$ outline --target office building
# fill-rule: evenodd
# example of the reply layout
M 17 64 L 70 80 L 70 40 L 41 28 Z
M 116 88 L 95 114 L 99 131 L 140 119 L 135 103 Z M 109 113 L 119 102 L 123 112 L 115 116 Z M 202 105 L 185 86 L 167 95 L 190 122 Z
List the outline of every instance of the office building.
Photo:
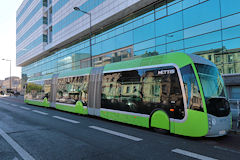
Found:
M 92 66 L 97 67 L 107 64 L 142 57 L 152 56 L 172 52 L 180 52 L 198 54 L 214 62 L 218 67 L 222 74 L 231 74 L 240 73 L 240 12 L 239 8 L 240 4 L 240 0 L 136 0 L 24 0 L 17 12 L 16 20 L 17 20 L 16 38 L 17 50 L 16 56 L 18 66 L 22 66 L 22 78 L 26 80 L 32 77 L 51 75 L 62 72 L 66 72 Z M 76 6 L 81 10 L 73 10 Z

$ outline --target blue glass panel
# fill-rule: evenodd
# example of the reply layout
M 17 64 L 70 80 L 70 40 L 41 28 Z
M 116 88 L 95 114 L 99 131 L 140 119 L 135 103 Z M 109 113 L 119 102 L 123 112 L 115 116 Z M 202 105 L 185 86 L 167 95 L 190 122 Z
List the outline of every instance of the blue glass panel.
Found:
M 116 49 L 116 44 L 115 40 L 117 40 L 115 38 L 111 38 L 111 39 L 106 40 L 100 43 L 102 43 L 102 51 L 104 52 L 108 52 Z
M 103 53 L 102 50 L 102 43 L 97 43 L 93 45 L 92 48 L 93 55 L 97 55 Z
M 240 4 L 240 1 L 238 0 L 220 0 L 221 6 L 221 10 L 222 16 L 226 16 L 237 12 L 240 12 L 239 8 Z
M 219 0 L 210 0 L 195 6 L 187 9 L 183 11 L 184 26 L 185 28 L 202 23 L 213 20 L 219 18 L 220 18 L 220 11 Z
M 178 0 L 179 1 L 173 1 L 172 4 L 168 4 L 168 13 L 169 15 L 179 11 L 183 9 L 182 5 L 182 1 Z
M 127 32 L 117 36 L 116 39 L 116 49 L 125 47 L 133 44 L 133 31 L 128 31 L 130 32 Z
M 233 38 L 240 37 L 240 25 L 238 26 L 222 30 L 223 36 L 223 40 L 229 39 Z
M 86 14 L 80 11 L 74 11 L 73 9 L 73 11 L 60 21 L 56 24 L 53 27 L 53 35 L 60 31 L 64 28 L 71 24 L 78 19 L 84 15 Z M 106 0 L 100 0 L 93 3 L 91 0 L 89 0 L 87 1 L 79 7 L 82 10 L 86 12 L 88 12 L 95 8 L 99 5 L 105 1 Z
M 166 45 L 159 45 L 161 46 L 156 46 L 156 51 L 160 54 L 166 53 L 166 48 L 167 50 Z
M 221 41 L 221 32 L 219 31 L 215 32 L 214 32 L 198 36 L 191 38 L 185 39 L 185 48 L 187 48 L 191 47 L 205 44 L 214 42 Z
M 185 53 L 201 54 L 208 53 L 213 53 L 214 50 L 217 50 L 222 48 L 222 44 L 220 42 L 218 43 L 214 43 L 206 45 L 204 45 L 200 46 L 187 49 L 185 49 Z
M 22 29 L 32 18 L 33 16 L 34 18 L 34 16 L 42 7 L 42 1 L 40 1 L 36 7 L 30 12 L 32 13 L 29 13 L 29 14 L 24 20 L 17 28 L 16 33 L 19 33 Z
M 151 22 L 154 21 L 154 12 L 152 11 L 147 13 L 148 15 L 143 18 L 143 24 L 146 24 Z
M 183 39 L 183 31 L 179 31 L 177 32 L 176 32 L 165 35 L 167 43 L 179 40 Z
M 70 1 L 68 0 L 60 0 L 52 7 L 53 9 L 53 14 L 54 14 L 59 10 L 67 3 Z
M 16 44 L 17 46 L 21 43 L 27 38 L 37 29 L 43 24 L 43 18 L 40 18 L 28 31 L 27 29 L 27 33 L 26 31 L 17 41 Z
M 199 3 L 199 0 L 185 0 L 181 3 L 183 3 L 183 9 L 191 7 Z
M 175 42 L 171 43 L 168 43 L 167 46 L 167 52 L 174 52 L 180 50 L 184 48 L 183 45 L 183 40 Z
M 184 30 L 184 38 L 187 38 L 195 36 L 206 33 L 211 32 L 216 30 L 220 30 L 221 28 L 221 21 L 219 20 L 215 20 L 217 21 L 212 21 L 208 23 L 206 23 L 192 27 Z
M 167 38 L 165 34 L 164 36 L 163 36 L 156 38 L 156 45 L 159 45 L 167 43 Z
M 156 19 L 158 19 L 167 15 L 166 2 L 166 0 L 163 0 L 163 1 L 159 3 L 155 6 L 156 8 L 155 13 Z
M 239 25 L 240 23 L 240 13 L 238 14 L 237 14 L 223 18 L 222 20 L 222 24 L 223 28 L 231 27 L 232 26 Z
M 154 47 L 155 45 L 155 39 L 150 39 L 152 40 L 143 41 L 145 42 L 138 43 L 134 45 L 134 52 L 140 50 L 147 48 Z
M 177 31 L 183 29 L 182 17 L 182 13 L 180 12 L 169 16 L 162 19 L 157 20 L 156 23 L 156 35 L 159 36 L 169 33 Z
M 236 49 L 235 50 L 235 52 L 239 52 L 240 51 L 239 47 L 240 49 L 240 38 L 235 39 L 226 41 L 223 41 L 223 44 L 224 48 L 228 50 L 228 51 Z
M 124 32 L 128 31 L 133 29 L 133 23 L 129 23 L 126 25 L 124 25 Z
M 40 36 L 33 41 L 23 49 L 18 52 L 17 52 L 16 56 L 17 58 L 21 56 L 22 55 L 23 55 L 37 46 L 42 43 L 43 43 L 43 35 Z
M 135 52 L 134 51 L 134 56 L 137 57 L 146 57 L 155 55 L 159 54 L 155 51 L 155 47 L 151 47 L 153 48 L 149 48 Z
M 136 43 L 149 39 L 154 38 L 155 34 L 154 23 L 150 23 L 150 24 L 145 25 L 134 30 L 134 43 Z
M 25 5 L 21 10 L 17 16 L 16 20 L 17 18 L 17 22 L 25 12 L 27 9 L 28 7 L 29 9 L 29 7 L 33 1 L 34 0 L 28 0 L 28 1 Z

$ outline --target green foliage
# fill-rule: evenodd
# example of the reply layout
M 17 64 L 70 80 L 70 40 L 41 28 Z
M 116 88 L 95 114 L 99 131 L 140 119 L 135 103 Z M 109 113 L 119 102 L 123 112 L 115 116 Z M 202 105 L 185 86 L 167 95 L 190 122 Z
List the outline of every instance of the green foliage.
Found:
M 26 92 L 29 93 L 34 90 L 34 91 L 38 92 L 41 92 L 43 90 L 43 86 L 33 83 L 28 83 L 27 87 Z

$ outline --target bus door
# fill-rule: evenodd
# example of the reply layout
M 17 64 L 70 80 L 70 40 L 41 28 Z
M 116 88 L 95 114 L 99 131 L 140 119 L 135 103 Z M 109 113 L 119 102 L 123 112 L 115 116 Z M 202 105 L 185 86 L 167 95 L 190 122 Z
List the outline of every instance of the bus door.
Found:
M 103 71 L 104 67 L 96 67 L 91 70 L 89 85 L 88 105 L 88 114 L 91 115 L 100 116 L 101 100 L 101 95 L 102 83 L 102 79 Z
M 56 91 L 58 74 L 54 74 L 52 77 L 51 85 L 50 100 L 50 106 L 54 108 L 56 107 Z

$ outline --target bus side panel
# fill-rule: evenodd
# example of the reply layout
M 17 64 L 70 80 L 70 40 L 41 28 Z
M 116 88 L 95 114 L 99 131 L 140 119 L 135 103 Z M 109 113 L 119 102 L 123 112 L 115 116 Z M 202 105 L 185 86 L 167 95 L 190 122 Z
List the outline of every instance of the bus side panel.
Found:
M 181 123 L 177 122 L 174 122 L 175 126 L 175 134 L 176 134 L 193 137 L 200 137 L 205 136 L 208 132 L 208 118 L 206 113 L 193 110 L 188 109 L 187 112 L 188 112 L 188 116 L 185 122 Z
M 28 104 L 36 105 L 37 106 L 50 107 L 50 104 L 46 98 L 42 101 L 38 101 L 30 100 L 25 99 L 24 102 Z
M 83 115 L 87 115 L 88 113 L 88 112 L 87 108 L 84 108 L 82 103 L 79 101 L 78 101 L 74 107 L 72 106 L 70 106 L 62 104 L 56 104 L 56 109 L 57 109 L 69 112 L 83 114 Z
M 103 118 L 114 121 L 130 124 L 143 127 L 149 128 L 149 118 L 147 117 L 143 117 L 134 115 L 130 115 L 126 114 L 113 112 L 105 111 L 101 111 L 100 113 L 100 117 Z
M 163 111 L 161 110 L 157 110 L 159 111 L 154 112 L 151 118 L 151 127 L 161 128 L 162 129 L 168 130 L 170 129 L 169 125 L 170 126 L 169 118 L 167 114 Z

